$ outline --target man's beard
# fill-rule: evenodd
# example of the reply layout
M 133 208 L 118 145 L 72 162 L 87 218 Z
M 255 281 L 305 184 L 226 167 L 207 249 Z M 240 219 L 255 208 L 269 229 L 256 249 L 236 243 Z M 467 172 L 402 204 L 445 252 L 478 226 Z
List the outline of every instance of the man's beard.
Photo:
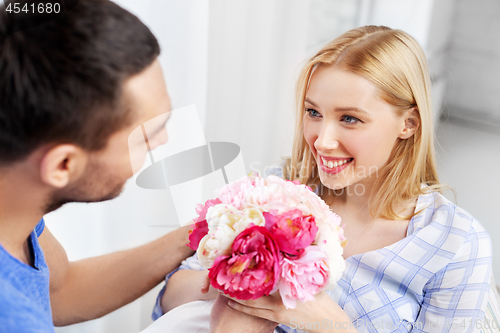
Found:
M 74 202 L 83 202 L 87 203 L 107 201 L 116 198 L 122 191 L 126 180 L 119 179 L 105 168 L 95 162 L 90 162 L 81 178 L 73 184 L 65 188 L 53 192 L 44 209 L 46 214 L 57 209 L 67 203 Z

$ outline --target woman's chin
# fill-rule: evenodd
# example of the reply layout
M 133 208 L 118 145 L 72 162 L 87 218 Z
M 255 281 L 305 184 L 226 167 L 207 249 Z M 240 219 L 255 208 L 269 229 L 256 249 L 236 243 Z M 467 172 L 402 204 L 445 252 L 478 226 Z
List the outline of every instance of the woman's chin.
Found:
M 320 179 L 322 184 L 327 188 L 334 191 L 341 190 L 348 186 L 348 184 L 347 184 L 337 177 L 332 177 L 331 175 L 325 174 L 321 174 L 320 172 Z

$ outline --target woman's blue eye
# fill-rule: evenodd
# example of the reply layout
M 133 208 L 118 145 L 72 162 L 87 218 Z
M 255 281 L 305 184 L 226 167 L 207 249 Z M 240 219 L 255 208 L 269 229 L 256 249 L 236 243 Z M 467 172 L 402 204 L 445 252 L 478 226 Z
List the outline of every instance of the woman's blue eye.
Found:
M 316 117 L 320 117 L 321 115 L 320 113 L 313 109 L 305 109 L 306 113 L 308 113 L 309 116 L 313 118 Z
M 354 124 L 360 122 L 362 122 L 357 118 L 352 116 L 344 115 L 342 117 L 342 121 L 344 121 L 346 123 L 350 124 Z

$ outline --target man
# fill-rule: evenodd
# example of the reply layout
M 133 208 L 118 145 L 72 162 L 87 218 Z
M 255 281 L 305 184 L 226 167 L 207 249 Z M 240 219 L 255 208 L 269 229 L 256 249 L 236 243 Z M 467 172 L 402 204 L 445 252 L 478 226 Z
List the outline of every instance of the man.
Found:
M 187 228 L 181 228 L 151 243 L 135 249 L 69 263 L 64 250 L 44 223 L 42 216 L 68 202 L 95 202 L 112 199 L 121 192 L 125 182 L 132 174 L 128 138 L 131 131 L 146 121 L 170 110 L 170 103 L 158 58 L 159 48 L 157 41 L 148 28 L 134 16 L 113 3 L 105 0 L 80 0 L 78 4 L 66 14 L 44 24 L 28 29 L 20 30 L 15 20 L 8 20 L 3 7 L 0 11 L 0 332 L 53 332 L 53 325 L 66 325 L 100 317 L 136 299 L 154 287 L 192 251 L 186 246 Z M 151 149 L 168 141 L 165 126 L 161 126 L 148 140 Z M 144 160 L 144 153 L 136 158 Z

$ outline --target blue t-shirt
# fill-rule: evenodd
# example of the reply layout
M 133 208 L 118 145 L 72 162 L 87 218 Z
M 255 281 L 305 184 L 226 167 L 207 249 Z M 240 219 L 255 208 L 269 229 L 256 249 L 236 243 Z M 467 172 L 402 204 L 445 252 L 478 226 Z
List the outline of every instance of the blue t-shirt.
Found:
M 12 256 L 0 245 L 0 333 L 10 333 L 14 332 L 25 333 L 54 333 L 49 292 L 49 272 L 43 252 L 38 241 L 38 238 L 44 230 L 45 224 L 43 218 L 38 224 L 29 237 L 28 242 L 31 248 L 33 257 L 34 267 L 25 264 Z

